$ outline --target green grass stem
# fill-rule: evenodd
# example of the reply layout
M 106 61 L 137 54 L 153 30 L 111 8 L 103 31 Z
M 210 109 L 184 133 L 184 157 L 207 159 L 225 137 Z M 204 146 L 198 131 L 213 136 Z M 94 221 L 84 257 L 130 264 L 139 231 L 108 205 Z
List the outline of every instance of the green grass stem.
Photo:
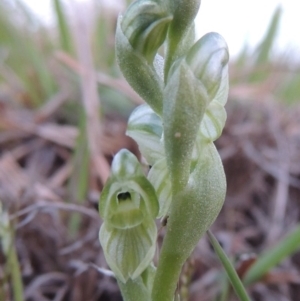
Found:
M 246 274 L 243 282 L 247 285 L 251 284 L 260 279 L 272 268 L 282 261 L 284 259 L 296 252 L 300 247 L 300 224 L 295 229 L 280 241 L 276 246 L 265 252 L 261 255 L 258 259 L 251 267 Z
M 223 265 L 226 271 L 228 277 L 237 295 L 241 301 L 251 301 L 251 300 L 246 291 L 235 269 L 231 263 L 229 259 L 223 250 L 219 243 L 210 230 L 208 230 L 207 233 L 211 243 L 215 251 Z

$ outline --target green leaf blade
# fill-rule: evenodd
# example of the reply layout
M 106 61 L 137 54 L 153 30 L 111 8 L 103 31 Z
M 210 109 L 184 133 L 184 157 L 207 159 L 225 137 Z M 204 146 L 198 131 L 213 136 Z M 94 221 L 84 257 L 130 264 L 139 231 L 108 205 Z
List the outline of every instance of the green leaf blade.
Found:
M 211 243 L 213 247 L 224 267 L 226 271 L 228 277 L 237 295 L 240 299 L 242 301 L 251 301 L 251 300 L 246 291 L 236 271 L 217 240 L 214 236 L 210 230 L 208 230 L 207 233 Z
M 254 263 L 246 274 L 244 279 L 244 283 L 248 285 L 260 279 L 264 275 L 273 267 L 283 260 L 285 258 L 289 256 L 297 250 L 300 249 L 300 224 L 290 233 L 276 246 L 271 249 L 258 258 L 258 260 Z

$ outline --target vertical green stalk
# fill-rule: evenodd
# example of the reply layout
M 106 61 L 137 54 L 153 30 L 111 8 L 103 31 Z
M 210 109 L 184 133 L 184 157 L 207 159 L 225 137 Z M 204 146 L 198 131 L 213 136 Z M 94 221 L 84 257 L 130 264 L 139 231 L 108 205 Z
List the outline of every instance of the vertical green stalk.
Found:
M 230 295 L 231 289 L 228 279 L 225 277 L 225 273 L 223 276 L 222 274 L 222 278 L 220 282 L 221 289 L 220 296 L 218 296 L 217 300 L 220 301 L 226 301 L 228 300 Z
M 13 295 L 15 301 L 24 301 L 23 290 L 23 286 L 21 273 L 19 263 L 15 246 L 14 241 L 14 232 L 13 228 L 10 223 L 8 213 L 2 209 L 2 205 L 0 201 L 0 236 L 3 252 L 7 259 L 7 268 L 11 278 L 12 284 Z
M 144 285 L 141 276 L 137 279 L 133 280 L 129 279 L 126 283 L 121 282 L 123 281 L 118 281 L 118 284 L 122 294 L 124 301 L 139 301 L 137 300 L 146 301 L 152 301 L 150 292 Z
M 72 44 L 71 35 L 68 24 L 66 20 L 67 20 L 66 13 L 65 15 L 63 4 L 61 0 L 53 0 L 54 13 L 55 13 L 57 23 L 59 31 L 60 41 L 61 46 L 64 51 L 70 54 L 72 54 L 73 50 Z
M 76 144 L 72 160 L 73 162 L 74 169 L 68 184 L 70 199 L 71 203 L 80 203 L 84 202 L 88 187 L 89 170 L 90 156 L 88 147 L 88 143 L 86 135 L 86 116 L 83 110 L 82 112 L 81 110 L 79 118 L 79 134 L 77 138 Z M 75 213 L 71 217 L 68 227 L 70 236 L 73 238 L 77 234 L 82 218 L 81 214 Z
M 300 224 L 294 230 L 289 233 L 275 246 L 271 249 L 264 252 L 250 268 L 247 272 L 243 280 L 246 285 L 249 285 L 260 279 L 264 275 L 273 267 L 279 263 L 280 261 L 289 256 L 295 252 L 300 249 Z
M 7 255 L 7 259 L 10 272 L 12 281 L 13 292 L 14 298 L 15 301 L 24 301 L 23 290 L 23 286 L 21 273 L 19 263 L 15 246 L 12 244 L 10 250 Z
M 177 254 L 171 254 L 164 251 L 160 256 L 160 264 L 156 274 L 154 285 L 152 293 L 152 301 L 173 301 L 177 284 L 182 267 L 181 261 Z
M 251 301 L 250 297 L 248 296 L 247 292 L 236 271 L 229 259 L 225 253 L 217 240 L 214 236 L 212 232 L 208 230 L 207 233 L 210 241 L 213 247 L 224 267 L 226 271 L 228 277 L 231 283 L 234 290 L 241 301 Z

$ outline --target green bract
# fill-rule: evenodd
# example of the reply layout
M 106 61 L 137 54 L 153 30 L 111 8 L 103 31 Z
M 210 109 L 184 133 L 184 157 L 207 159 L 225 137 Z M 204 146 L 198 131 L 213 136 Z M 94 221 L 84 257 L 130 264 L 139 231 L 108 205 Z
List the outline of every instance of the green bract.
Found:
M 145 100 L 159 116 L 162 112 L 163 100 L 163 81 L 161 77 L 163 67 L 162 62 L 159 58 L 159 55 L 155 56 L 153 64 L 149 63 L 146 58 L 142 56 L 140 52 L 136 51 L 132 46 L 124 34 L 120 24 L 122 17 L 121 15 L 118 20 L 116 35 L 116 51 L 119 65 L 125 78 L 137 93 Z M 160 72 L 157 72 L 157 68 L 159 68 Z
M 172 196 L 171 183 L 166 163 L 163 139 L 162 135 L 163 131 L 161 119 L 148 105 L 141 105 L 134 110 L 129 119 L 127 130 L 127 135 L 133 138 L 138 143 L 140 151 L 150 165 L 152 166 L 148 175 L 149 180 L 155 189 L 159 202 L 159 211 L 158 218 L 166 216 L 169 208 Z
M 164 41 L 166 36 L 169 24 L 172 19 L 171 15 L 168 14 L 163 7 L 154 1 L 144 0 L 138 0 L 130 5 L 124 16 L 119 16 L 116 34 L 116 48 L 119 65 L 126 79 L 131 85 L 148 103 L 159 116 L 162 112 L 162 97 L 163 83 L 162 79 L 163 71 L 163 62 L 157 54 L 158 49 Z
M 205 112 L 206 114 L 201 129 L 202 134 L 213 142 L 220 134 L 223 128 L 227 116 L 223 114 L 222 107 L 223 103 L 218 101 L 227 97 L 227 90 L 223 88 L 224 83 L 227 79 L 224 74 L 226 74 L 228 61 L 228 50 L 226 44 L 219 34 L 212 33 L 206 35 L 195 44 L 188 52 L 186 56 L 180 60 L 175 62 L 170 70 L 168 80 L 164 92 L 164 105 L 163 109 L 164 131 L 165 147 L 168 166 L 171 174 L 173 190 L 181 191 L 186 185 L 188 180 L 193 151 L 200 124 Z M 218 98 L 212 106 L 208 107 L 216 95 Z M 217 107 L 216 114 L 216 118 L 214 118 L 215 112 L 210 111 L 213 107 Z M 222 115 L 220 121 L 216 120 Z M 217 94 L 221 86 L 221 91 Z M 221 104 L 221 109 L 217 106 Z
M 168 171 L 166 159 L 162 158 L 153 165 L 149 172 L 148 177 L 149 180 L 155 189 L 158 197 L 159 203 L 159 211 L 158 218 L 167 217 L 172 198 L 172 190 L 171 179 Z
M 99 210 L 104 222 L 100 231 L 100 240 L 108 263 L 115 274 L 121 281 L 126 282 L 128 278 L 135 279 L 144 271 L 151 262 L 155 251 L 156 237 L 157 232 L 154 220 L 158 212 L 158 201 L 154 189 L 143 173 L 135 156 L 126 150 L 121 150 L 115 157 L 112 164 L 112 173 L 107 183 L 102 192 L 99 205 Z
M 199 240 L 214 221 L 218 215 L 222 207 L 225 198 L 226 186 L 226 181 L 221 161 L 217 151 L 212 142 L 204 146 L 200 154 L 200 158 L 190 176 L 186 188 L 176 195 L 172 202 L 168 220 L 168 230 L 164 240 L 157 271 L 153 291 L 154 296 L 152 300 L 170 300 L 176 288 L 176 281 L 179 277 L 183 263 L 190 255 Z M 165 279 L 172 279 L 169 286 L 165 285 L 164 290 L 160 290 L 159 283 Z
M 164 157 L 164 147 L 162 139 L 162 134 L 163 130 L 162 126 L 162 122 L 159 116 L 147 105 L 140 105 L 133 111 L 128 121 L 128 124 L 126 134 L 132 138 L 138 143 L 140 151 L 147 161 L 148 165 L 154 165 L 156 161 L 157 161 Z
M 173 62 L 180 57 L 184 55 L 193 44 L 195 39 L 194 28 L 194 18 L 196 17 L 200 4 L 200 0 L 168 0 L 169 10 L 172 12 L 173 18 L 168 32 L 166 50 L 166 63 L 165 65 L 166 75 L 168 75 L 168 72 Z

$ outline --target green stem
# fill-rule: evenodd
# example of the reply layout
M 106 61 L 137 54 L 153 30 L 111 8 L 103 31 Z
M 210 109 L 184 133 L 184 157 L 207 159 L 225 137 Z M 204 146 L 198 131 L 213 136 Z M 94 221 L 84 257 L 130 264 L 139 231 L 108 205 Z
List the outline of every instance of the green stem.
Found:
M 251 300 L 246 291 L 236 271 L 232 265 L 229 259 L 223 250 L 219 243 L 210 230 L 208 230 L 207 233 L 210 241 L 213 247 L 226 271 L 228 277 L 231 283 L 234 290 L 241 301 L 251 301 Z
M 300 239 L 299 241 L 300 233 L 300 225 L 299 225 L 290 233 L 279 243 L 271 249 L 266 251 L 263 255 L 262 254 L 249 270 L 246 274 L 243 280 L 244 280 L 245 285 L 249 285 L 253 283 L 259 279 L 282 260 L 292 254 L 300 248 Z
M 151 298 L 149 290 L 145 286 L 141 277 L 136 278 L 138 279 L 133 280 L 129 279 L 126 283 L 124 283 L 118 280 L 118 285 L 121 291 L 122 296 L 124 301 L 139 301 L 137 300 L 146 301 L 151 301 Z
M 163 249 L 160 258 L 160 262 L 159 266 L 157 270 L 152 293 L 152 301 L 174 301 L 174 295 L 182 267 L 181 260 L 180 262 L 175 254 L 171 254 L 167 252 Z
M 15 246 L 12 244 L 11 248 L 7 255 L 8 263 L 12 279 L 12 283 L 14 299 L 16 301 L 22 301 L 24 300 L 23 293 L 23 286 L 19 263 Z
M 186 245 L 183 251 L 184 242 L 183 244 L 185 231 L 181 228 L 181 223 L 186 224 L 188 216 L 187 211 L 182 211 L 182 206 L 178 206 L 172 213 L 168 219 L 167 230 L 161 251 L 152 291 L 152 301 L 173 301 L 175 292 L 182 268 L 183 264 L 190 254 L 192 248 Z M 178 204 L 181 199 L 183 204 L 190 204 L 190 202 L 183 202 L 189 199 L 182 197 L 177 198 L 179 199 L 173 198 L 172 202 Z M 181 218 L 179 215 L 181 211 Z

